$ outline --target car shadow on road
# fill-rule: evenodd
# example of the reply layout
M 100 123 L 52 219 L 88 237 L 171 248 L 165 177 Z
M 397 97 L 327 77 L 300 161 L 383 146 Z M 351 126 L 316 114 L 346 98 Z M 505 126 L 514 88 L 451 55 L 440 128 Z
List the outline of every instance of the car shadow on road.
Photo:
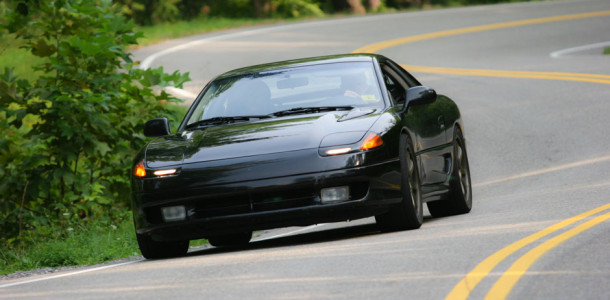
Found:
M 247 245 L 240 247 L 215 247 L 208 245 L 202 249 L 191 250 L 186 256 L 210 255 L 224 253 L 254 250 L 270 248 L 274 248 L 313 244 L 352 239 L 381 234 L 391 234 L 394 232 L 382 232 L 374 222 L 368 224 L 356 225 L 304 233 L 258 241 L 252 241 Z M 430 219 L 425 217 L 425 221 Z
M 351 226 L 298 234 L 258 241 L 252 241 L 247 245 L 240 247 L 215 247 L 209 246 L 209 248 L 189 252 L 188 256 L 208 255 L 215 254 L 271 248 L 294 246 L 308 244 L 322 243 L 341 240 L 345 240 L 378 234 L 381 233 L 376 225 L 375 223 Z

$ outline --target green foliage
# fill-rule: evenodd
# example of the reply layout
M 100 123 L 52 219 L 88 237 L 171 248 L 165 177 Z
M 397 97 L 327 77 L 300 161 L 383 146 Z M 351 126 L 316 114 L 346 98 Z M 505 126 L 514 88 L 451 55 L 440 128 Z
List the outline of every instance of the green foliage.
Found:
M 14 73 L 20 78 L 31 81 L 36 79 L 39 75 L 39 73 L 32 70 L 31 66 L 34 64 L 41 64 L 42 59 L 33 55 L 32 53 L 25 49 L 19 49 L 20 45 L 16 43 L 16 39 L 12 36 L 8 34 L 4 36 L 0 35 L 0 67 L 0 72 L 3 72 L 6 67 L 12 68 Z
M 132 18 L 140 25 L 149 25 L 170 22 L 174 22 L 179 19 L 188 20 L 200 17 L 212 16 L 216 17 L 239 18 L 277 18 L 320 17 L 325 14 L 320 8 L 320 1 L 310 0 L 209 0 L 205 1 L 191 0 L 116 0 L 116 2 L 122 5 L 122 12 Z
M 277 16 L 286 17 L 298 18 L 299 17 L 320 17 L 324 16 L 324 12 L 316 4 L 306 0 L 276 0 L 272 2 L 272 6 L 275 6 L 275 11 L 272 13 Z
M 201 17 L 246 18 L 286 18 L 321 17 L 329 13 L 343 13 L 352 11 L 355 2 L 346 0 L 114 0 L 122 6 L 122 12 L 134 20 L 137 24 L 146 26 L 150 25 L 175 22 L 181 20 L 189 20 Z M 370 12 L 376 12 L 397 9 L 421 8 L 432 6 L 456 6 L 508 2 L 527 1 L 529 0 L 382 0 L 374 4 L 370 1 L 361 0 L 362 5 Z
M 145 143 L 145 137 L 141 134 L 144 121 L 154 117 L 170 115 L 169 104 L 179 100 L 162 91 L 154 92 L 153 87 L 180 86 L 189 79 L 187 74 L 165 74 L 162 68 L 142 70 L 135 67 L 124 47 L 134 44 L 141 35 L 133 32 L 134 24 L 118 13 L 119 8 L 108 0 L 23 1 L 7 9 L 7 18 L 2 20 L 2 27 L 23 41 L 23 47 L 41 61 L 31 67 L 42 75 L 32 81 L 21 79 L 9 68 L 5 68 L 0 75 L 0 218 L 1 243 L 9 246 L 24 242 L 30 231 L 42 232 L 52 224 L 59 224 L 65 227 L 102 219 L 117 219 L 112 210 L 125 210 L 129 202 L 129 180 L 131 157 Z
M 180 11 L 177 5 L 182 0 L 117 0 L 116 2 L 122 5 L 122 13 L 132 18 L 139 24 L 144 25 L 148 25 L 156 23 L 174 21 L 180 18 Z

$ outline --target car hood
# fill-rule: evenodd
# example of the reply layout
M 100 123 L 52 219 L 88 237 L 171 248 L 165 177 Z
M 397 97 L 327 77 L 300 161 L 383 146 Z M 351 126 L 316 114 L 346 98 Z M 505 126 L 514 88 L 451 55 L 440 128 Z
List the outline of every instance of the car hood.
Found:
M 210 127 L 203 129 L 188 131 L 160 138 L 150 142 L 146 150 L 146 159 L 148 168 L 160 168 L 175 165 L 251 156 L 308 149 L 317 149 L 324 137 L 334 134 L 346 132 L 351 133 L 336 139 L 345 144 L 357 143 L 362 138 L 380 116 L 380 111 L 373 109 L 355 109 L 350 111 L 339 111 L 282 117 L 250 122 L 240 122 Z

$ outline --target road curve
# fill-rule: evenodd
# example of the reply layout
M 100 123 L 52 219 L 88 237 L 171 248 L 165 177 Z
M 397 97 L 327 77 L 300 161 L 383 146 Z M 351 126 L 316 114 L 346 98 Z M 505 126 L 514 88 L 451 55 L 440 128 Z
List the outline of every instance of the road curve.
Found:
M 427 217 L 419 230 L 380 234 L 372 219 L 302 228 L 289 228 L 262 232 L 248 248 L 228 250 L 208 247 L 193 249 L 186 258 L 151 261 L 142 261 L 105 268 L 87 269 L 83 272 L 0 281 L 0 299 L 51 298 L 107 298 L 318 299 L 484 299 L 610 299 L 610 140 L 606 126 L 610 108 L 610 56 L 602 56 L 602 48 L 610 39 L 610 6 L 607 0 L 578 0 L 510 4 L 343 18 L 245 29 L 168 41 L 138 50 L 133 56 L 152 67 L 163 65 L 168 70 L 190 71 L 193 81 L 184 90 L 196 94 L 208 80 L 229 69 L 269 61 L 372 49 L 401 63 L 425 84 L 455 99 L 462 111 L 473 180 L 474 207 L 470 214 L 436 219 Z M 518 26 L 496 26 L 492 24 L 523 24 Z M 412 40 L 424 34 L 431 38 Z

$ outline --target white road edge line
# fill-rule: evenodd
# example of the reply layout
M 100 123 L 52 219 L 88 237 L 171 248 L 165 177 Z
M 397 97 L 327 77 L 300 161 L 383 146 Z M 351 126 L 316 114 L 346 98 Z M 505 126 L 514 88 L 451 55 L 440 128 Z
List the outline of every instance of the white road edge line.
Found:
M 318 224 L 312 225 L 292 231 L 285 233 L 280 234 L 255 240 L 253 241 L 256 242 L 263 241 L 276 238 L 282 237 L 294 234 L 300 232 L 306 231 L 314 228 L 323 226 L 328 225 L 325 223 L 323 224 Z
M 262 33 L 275 28 L 271 27 L 238 32 L 200 39 L 182 44 L 154 53 L 142 60 L 139 66 L 140 69 L 148 69 L 154 61 L 160 57 L 198 45 L 204 44 L 209 42 L 229 39 L 235 37 L 253 35 L 251 34 Z M 165 87 L 164 89 L 171 94 L 185 100 L 195 99 L 198 96 L 186 90 L 173 87 Z
M 610 46 L 610 41 L 605 41 L 607 42 L 603 42 L 586 45 L 568 48 L 556 51 L 550 53 L 550 57 L 554 58 L 558 58 L 565 55 L 571 54 L 577 52 L 589 50 L 597 48 L 601 48 L 606 46 Z
M 140 63 L 139 68 L 144 70 L 150 68 L 153 62 L 160 57 L 179 51 L 198 45 L 204 44 L 209 42 L 225 40 L 236 37 L 247 36 L 279 30 L 284 30 L 287 28 L 302 28 L 320 26 L 331 24 L 339 23 L 360 22 L 364 19 L 369 20 L 373 20 L 381 18 L 388 18 L 388 15 L 375 15 L 373 16 L 369 16 L 349 17 L 337 19 L 324 20 L 312 22 L 305 22 L 293 24 L 281 24 L 270 27 L 267 27 L 219 35 L 210 37 L 205 37 L 201 39 L 192 41 L 172 47 L 166 49 L 152 54 L 143 59 Z M 188 91 L 174 87 L 166 87 L 165 90 L 170 93 L 185 100 L 194 100 L 197 96 L 197 95 Z M 389 17 L 401 17 L 401 14 L 390 15 Z
M 84 273 L 102 270 L 125 265 L 130 264 L 142 261 L 137 259 L 136 261 L 132 261 L 111 265 L 104 266 L 95 268 L 78 271 L 67 273 L 46 277 L 29 280 L 22 281 L 16 282 L 0 285 L 0 289 L 8 287 L 26 284 L 47 280 L 76 275 Z
M 165 89 L 167 92 L 185 100 L 194 100 L 198 95 L 185 90 L 170 86 L 171 87 L 166 87 Z
M 169 48 L 152 54 L 141 61 L 139 68 L 141 69 L 145 69 L 149 68 L 153 61 L 163 56 L 191 47 L 209 42 L 225 40 L 236 37 L 248 36 L 257 34 L 270 32 L 280 30 L 284 30 L 288 28 L 302 28 L 322 26 L 339 23 L 361 22 L 365 20 L 369 21 L 384 18 L 404 17 L 404 15 L 398 14 L 394 14 L 392 15 L 380 15 L 366 16 L 348 17 L 344 18 L 313 21 L 307 21 L 299 23 L 270 25 L 270 27 L 266 27 L 218 35 L 217 36 L 205 37 Z

